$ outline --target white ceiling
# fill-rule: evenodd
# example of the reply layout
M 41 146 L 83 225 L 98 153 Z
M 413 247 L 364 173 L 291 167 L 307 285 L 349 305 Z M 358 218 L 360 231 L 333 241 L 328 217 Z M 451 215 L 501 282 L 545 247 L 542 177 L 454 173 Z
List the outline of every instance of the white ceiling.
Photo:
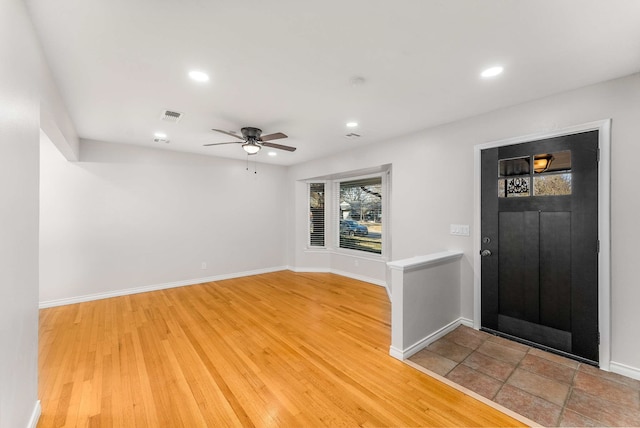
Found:
M 280 151 L 272 158 L 262 151 L 255 160 L 284 165 L 295 164 L 548 95 L 640 71 L 640 0 L 337 0 L 307 1 L 293 0 L 26 0 L 51 68 L 80 137 L 241 159 L 246 157 L 240 145 L 202 147 L 206 143 L 234 140 L 210 129 L 238 130 L 243 126 L 261 127 L 265 133 L 285 132 L 290 138 L 273 142 L 299 147 L 294 153 Z M 487 81 L 478 76 L 485 67 L 501 63 L 506 71 L 498 77 Z M 186 113 L 178 124 L 159 120 L 163 108 Z M 205 84 L 192 82 L 186 74 L 193 69 L 207 72 L 212 79 Z M 153 143 L 153 133 L 165 131 L 171 143 Z M 347 129 L 345 123 L 353 120 L 361 124 L 355 129 Z M 349 131 L 363 135 L 357 140 L 345 138 Z M 364 84 L 353 85 L 353 77 L 364 77 Z

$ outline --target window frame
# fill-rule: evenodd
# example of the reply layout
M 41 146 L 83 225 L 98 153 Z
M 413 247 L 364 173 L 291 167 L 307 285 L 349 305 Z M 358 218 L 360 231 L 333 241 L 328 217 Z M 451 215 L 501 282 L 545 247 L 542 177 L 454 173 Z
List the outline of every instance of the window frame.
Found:
M 306 234 L 302 245 L 304 253 L 317 253 L 349 257 L 355 259 L 383 262 L 390 260 L 391 254 L 391 216 L 392 211 L 390 202 L 391 200 L 392 164 L 383 164 L 376 167 L 347 171 L 309 178 L 300 180 L 305 189 L 304 208 L 300 207 L 304 212 L 306 224 L 304 228 Z M 355 250 L 339 248 L 339 227 L 337 201 L 339 197 L 339 182 L 370 178 L 377 176 L 382 177 L 382 216 L 383 220 L 382 227 L 382 254 Z M 325 247 L 310 246 L 310 224 L 309 220 L 310 206 L 309 200 L 310 196 L 310 183 L 325 183 Z
M 389 199 L 389 190 L 388 181 L 390 170 L 363 175 L 353 176 L 347 176 L 332 180 L 333 186 L 331 186 L 333 193 L 331 199 L 333 203 L 331 208 L 332 212 L 331 220 L 333 231 L 333 245 L 335 253 L 372 259 L 381 259 L 386 260 L 389 253 L 388 233 L 389 211 L 388 203 Z M 382 221 L 381 236 L 381 253 L 377 253 L 347 248 L 340 247 L 340 226 L 341 214 L 339 209 L 340 199 L 340 187 L 342 183 L 370 179 L 379 177 L 381 180 L 381 191 L 382 195 L 381 202 Z

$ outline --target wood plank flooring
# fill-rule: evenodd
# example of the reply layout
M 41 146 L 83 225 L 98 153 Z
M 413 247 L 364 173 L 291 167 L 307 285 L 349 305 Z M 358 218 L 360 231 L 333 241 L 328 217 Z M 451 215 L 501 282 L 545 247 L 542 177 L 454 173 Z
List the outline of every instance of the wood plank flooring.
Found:
M 285 271 L 40 310 L 39 392 L 43 410 L 38 427 L 134 427 L 312 426 L 523 426 L 519 422 L 389 356 L 390 330 L 390 306 L 384 288 L 331 274 L 301 274 Z

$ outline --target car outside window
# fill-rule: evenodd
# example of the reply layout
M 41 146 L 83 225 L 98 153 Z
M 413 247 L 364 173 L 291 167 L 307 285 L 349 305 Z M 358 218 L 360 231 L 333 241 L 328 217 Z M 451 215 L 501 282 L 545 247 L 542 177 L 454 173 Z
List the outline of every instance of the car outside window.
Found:
M 378 176 L 356 180 L 339 182 L 339 201 L 338 205 L 339 211 L 339 248 L 382 254 L 382 178 Z

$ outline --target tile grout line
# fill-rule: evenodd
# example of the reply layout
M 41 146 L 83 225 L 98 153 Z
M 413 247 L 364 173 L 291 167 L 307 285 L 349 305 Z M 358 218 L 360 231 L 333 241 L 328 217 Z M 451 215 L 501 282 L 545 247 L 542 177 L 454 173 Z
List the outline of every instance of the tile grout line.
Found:
M 544 356 L 538 352 L 539 348 L 524 345 L 524 349 L 520 348 L 523 353 L 521 358 L 512 366 L 512 370 L 504 380 L 494 376 L 500 376 L 500 374 L 492 369 L 486 372 L 482 371 L 483 365 L 478 366 L 479 369 L 472 368 L 473 364 L 467 365 L 466 362 L 475 357 L 473 355 L 485 357 L 493 361 L 506 363 L 511 365 L 511 363 L 479 351 L 479 349 L 489 342 L 496 345 L 512 349 L 518 350 L 518 348 L 511 347 L 490 339 L 500 336 L 491 335 L 489 336 L 477 337 L 480 343 L 476 346 L 468 346 L 479 342 L 476 340 L 470 342 L 471 338 L 459 337 L 460 343 L 456 340 L 445 338 L 445 340 L 462 347 L 467 347 L 470 351 L 461 361 L 454 361 L 453 367 L 442 377 L 451 382 L 451 380 L 445 377 L 462 365 L 474 372 L 476 376 L 481 375 L 498 382 L 499 386 L 494 394 L 487 400 L 498 406 L 502 406 L 495 399 L 504 389 L 505 385 L 509 383 L 514 376 L 516 371 L 520 370 L 563 385 L 566 387 L 566 394 L 561 404 L 556 404 L 558 401 L 552 402 L 534 392 L 518 387 L 513 384 L 509 384 L 511 387 L 551 404 L 560 409 L 555 425 L 578 418 L 583 419 L 587 423 L 594 423 L 600 426 L 612 426 L 604 424 L 597 417 L 598 413 L 590 416 L 582 411 L 573 408 L 569 410 L 568 405 L 577 392 L 586 394 L 595 398 L 599 399 L 605 403 L 613 403 L 611 397 L 594 395 L 590 389 L 586 390 L 580 388 L 576 388 L 576 383 L 581 372 L 590 378 L 593 377 L 595 380 L 609 384 L 614 388 L 619 387 L 631 393 L 630 389 L 634 389 L 633 393 L 638 400 L 636 406 L 631 406 L 632 413 L 640 408 L 640 384 L 628 384 L 617 379 L 608 377 L 607 373 L 599 371 L 592 373 L 591 370 L 585 370 L 589 365 L 579 362 L 574 361 L 570 365 L 571 360 L 566 361 L 547 357 L 548 352 L 543 351 Z M 523 365 L 524 360 L 529 358 L 534 358 L 539 361 L 542 366 L 538 368 L 536 362 L 532 367 L 528 368 Z M 564 375 L 557 378 L 552 376 L 556 369 L 572 370 Z M 549 370 L 541 370 L 549 364 Z M 489 361 L 487 361 L 490 367 L 494 364 Z M 578 409 L 589 410 L 586 408 L 579 407 Z M 443 354 L 438 356 L 446 358 Z M 550 353 L 550 357 L 556 354 Z M 631 415 L 634 419 L 637 416 Z M 545 393 L 541 389 L 540 393 Z M 522 384 L 526 386 L 529 384 Z
M 621 387 L 628 386 L 623 383 L 605 377 L 598 374 L 591 374 L 585 371 L 579 369 L 586 363 L 579 363 L 575 370 L 574 378 L 572 378 L 571 390 L 572 394 L 574 390 L 575 380 L 580 371 L 585 375 L 591 376 L 595 378 L 605 381 L 609 381 L 616 384 Z M 611 426 L 604 423 L 601 420 L 597 419 L 592 415 L 586 415 L 577 410 L 573 409 L 568 409 L 582 416 L 599 424 L 598 426 L 608 427 Z M 593 394 L 591 390 L 578 389 L 581 393 L 598 398 L 604 401 L 611 401 L 606 398 L 597 396 Z M 589 365 L 585 365 L 588 367 L 593 367 Z M 640 390 L 636 392 L 640 394 Z
M 509 364 L 503 361 L 478 351 L 482 346 L 484 344 L 489 341 L 489 337 L 483 338 L 482 342 L 474 348 L 468 347 L 452 340 L 450 341 L 457 345 L 466 347 L 472 351 L 460 362 L 454 361 L 456 364 L 447 373 L 442 376 L 446 381 L 453 382 L 459 388 L 468 390 L 477 395 L 481 401 L 491 403 L 490 405 L 497 406 L 504 412 L 513 416 L 513 414 L 518 415 L 521 419 L 520 420 L 531 426 L 543 426 L 538 422 L 533 420 L 525 416 L 518 412 L 500 404 L 495 399 L 507 382 L 472 368 L 464 363 L 466 361 L 470 358 L 472 354 L 476 353 L 497 362 Z M 493 379 L 500 383 L 500 387 L 498 389 L 490 398 L 488 398 L 466 387 L 460 385 L 447 377 L 453 371 L 461 365 L 463 365 L 479 375 L 487 376 L 488 378 Z M 516 369 L 517 365 L 513 367 L 510 377 Z M 444 358 L 448 358 L 442 355 L 436 354 Z
M 495 402 L 495 400 L 498 395 L 507 384 L 508 379 L 512 377 L 524 357 L 524 355 L 515 366 L 507 378 L 503 380 L 482 372 L 480 373 L 485 375 L 500 382 L 501 384 L 500 388 L 496 392 L 492 397 L 491 400 Z M 478 351 L 485 343 L 489 341 L 490 337 L 488 337 L 471 353 L 477 352 L 484 356 L 484 357 L 489 358 L 496 361 L 508 364 L 507 362 L 498 359 L 493 357 L 494 356 L 487 355 Z M 501 345 L 499 343 L 491 342 L 497 345 Z M 477 372 L 479 370 L 473 370 Z
M 561 408 L 558 420 L 556 422 L 557 426 L 563 419 L 567 405 L 573 391 L 575 378 L 577 375 L 580 363 L 575 367 L 571 367 L 567 365 L 548 359 L 542 356 L 531 353 L 532 350 L 536 350 L 538 348 L 530 347 L 526 354 L 534 357 L 539 358 L 549 363 L 573 370 L 573 374 L 569 383 L 565 383 L 557 380 L 544 374 L 537 373 L 523 368 L 521 369 L 523 370 L 558 383 L 567 385 L 569 389 L 562 405 L 553 404 Z M 544 398 L 530 392 L 528 393 L 548 402 L 550 402 Z M 575 412 L 589 419 L 594 419 L 580 413 Z
M 473 369 L 474 371 L 487 376 L 492 379 L 494 379 L 501 382 L 501 385 L 497 390 L 491 397 L 490 400 L 497 403 L 495 400 L 497 396 L 503 388 L 506 383 L 505 382 L 490 375 L 479 371 L 480 370 Z M 487 355 L 486 355 L 478 351 L 488 340 L 488 338 L 486 338 L 481 344 L 477 346 L 478 347 L 471 352 L 467 358 L 472 354 L 477 352 L 485 357 L 493 359 L 496 359 L 492 357 Z
M 529 347 L 523 356 L 516 365 L 514 369 L 508 378 L 504 381 L 503 386 L 507 385 L 508 380 L 512 377 L 517 370 L 520 369 L 529 373 L 536 375 L 536 373 L 534 373 L 521 366 L 522 361 L 526 358 L 527 355 L 535 356 L 532 354 L 530 354 L 530 351 L 535 348 Z M 510 384 L 511 387 L 521 390 L 525 393 L 557 406 L 558 404 L 552 403 L 544 398 L 537 395 L 530 391 L 525 390 L 518 387 Z M 559 426 L 560 421 L 562 420 L 562 416 L 564 412 L 564 403 L 563 406 L 559 406 L 560 408 L 560 412 L 557 419 L 555 421 L 554 426 Z
M 504 381 L 474 369 L 474 372 L 478 372 L 486 375 L 493 379 L 497 380 L 502 383 L 500 387 L 497 391 L 491 398 L 491 400 L 497 403 L 495 400 L 498 395 L 508 383 L 509 379 L 512 378 L 516 371 L 519 369 L 547 379 L 555 380 L 546 376 L 532 372 L 523 367 L 522 364 L 527 355 L 536 356 L 530 352 L 535 348 L 525 345 L 527 349 L 524 351 L 523 355 L 514 366 L 514 367 L 510 374 Z M 557 426 L 562 419 L 562 415 L 564 414 L 565 406 L 569 396 L 569 391 L 565 399 L 562 406 L 551 402 L 544 398 L 530 391 L 519 388 L 511 384 L 508 385 L 530 395 L 549 403 L 560 408 L 560 412 L 558 418 L 555 422 Z M 490 337 L 488 337 L 460 363 L 458 365 L 467 360 L 471 354 L 478 351 L 482 345 L 489 341 Z M 480 354 L 497 361 L 503 361 L 482 353 Z M 514 349 L 499 343 L 493 342 L 493 343 L 507 348 Z M 573 378 L 578 370 L 574 369 Z M 572 385 L 568 385 L 571 391 Z M 546 360 L 551 363 L 554 361 Z M 545 360 L 545 358 L 539 357 Z
M 516 365 L 513 370 L 507 378 L 503 381 L 502 380 L 502 384 L 496 393 L 492 398 L 492 400 L 495 399 L 502 390 L 507 383 L 507 380 L 512 376 L 515 371 L 517 367 Z
M 561 411 L 560 416 L 558 422 L 558 424 L 564 419 L 565 413 L 567 409 L 567 405 L 571 396 L 573 392 L 575 379 L 576 377 L 581 363 L 577 363 L 579 364 L 575 367 L 573 375 L 571 379 L 571 383 L 569 385 L 569 389 L 566 397 L 561 407 Z M 588 417 L 585 415 L 583 415 L 577 412 L 575 412 L 585 417 Z

